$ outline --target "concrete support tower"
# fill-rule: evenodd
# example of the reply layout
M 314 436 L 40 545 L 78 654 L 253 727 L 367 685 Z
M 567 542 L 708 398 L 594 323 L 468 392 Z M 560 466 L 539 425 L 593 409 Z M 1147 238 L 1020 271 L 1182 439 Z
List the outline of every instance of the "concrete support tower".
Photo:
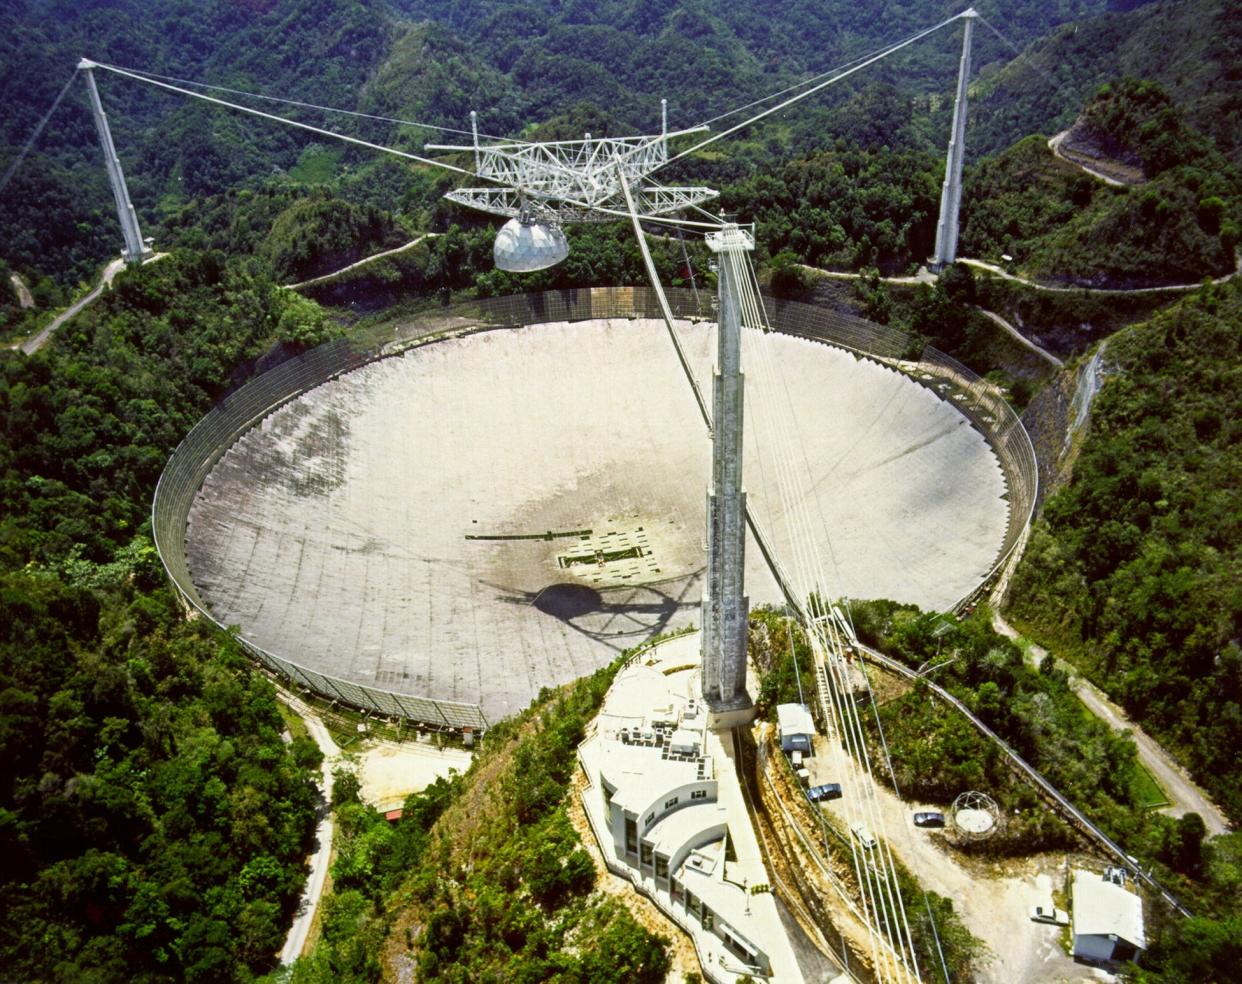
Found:
M 92 109 L 99 136 L 124 238 L 122 256 L 129 265 L 141 263 L 151 252 L 143 240 L 135 211 L 130 200 L 120 162 L 117 156 L 108 124 L 93 75 L 95 63 L 83 58 L 77 67 L 85 76 Z
M 753 704 L 746 690 L 746 664 L 748 628 L 748 600 L 744 592 L 744 557 L 746 526 L 746 496 L 742 489 L 743 415 L 743 378 L 740 362 L 742 318 L 738 277 L 746 264 L 738 263 L 753 246 L 753 237 L 734 224 L 706 236 L 709 246 L 719 257 L 718 363 L 713 379 L 713 455 L 712 478 L 707 497 L 707 577 L 702 606 L 702 694 L 716 727 L 730 727 L 753 718 Z
M 937 272 L 955 261 L 958 241 L 962 170 L 964 158 L 968 95 L 968 82 L 971 66 L 971 44 L 974 23 L 978 16 L 973 7 L 961 15 L 964 21 L 964 36 L 950 141 L 948 146 L 945 176 L 942 191 L 940 210 L 932 268 Z

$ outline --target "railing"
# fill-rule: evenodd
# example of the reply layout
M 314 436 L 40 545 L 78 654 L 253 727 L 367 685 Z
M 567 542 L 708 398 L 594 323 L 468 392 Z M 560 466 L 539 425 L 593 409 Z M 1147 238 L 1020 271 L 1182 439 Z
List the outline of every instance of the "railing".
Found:
M 1182 915 L 1188 917 L 1192 914 L 1164 887 L 1117 843 L 1093 822 L 1001 737 L 979 718 L 960 700 L 943 687 L 900 662 L 870 647 L 859 645 L 860 650 L 866 658 L 915 682 L 921 682 L 934 694 L 962 714 L 978 731 L 1001 749 L 1014 767 L 1026 775 L 1060 810 L 1079 830 L 1096 841 L 1122 864 L 1130 869 L 1168 904 Z
M 186 534 L 190 508 L 206 476 L 242 433 L 286 402 L 332 378 L 387 355 L 449 335 L 544 323 L 628 317 L 661 318 L 657 293 L 643 286 L 563 290 L 474 300 L 425 312 L 395 326 L 376 327 L 313 349 L 270 370 L 224 398 L 189 433 L 171 456 L 157 487 L 152 512 L 154 539 L 165 569 L 187 604 L 218 625 L 190 577 L 186 556 Z M 914 379 L 950 400 L 988 440 L 1004 471 L 1010 503 L 1010 521 L 997 561 L 985 582 L 1007 561 L 1030 520 L 1037 484 L 1037 471 L 1031 443 L 1015 413 L 974 374 L 934 349 L 925 349 L 917 368 L 901 360 L 910 350 L 910 339 L 902 333 L 848 314 L 796 302 L 764 298 L 774 329 L 841 347 L 911 373 Z M 312 670 L 239 636 L 239 641 L 256 660 L 295 685 L 365 710 L 455 729 L 469 727 L 483 731 L 489 725 L 479 706 L 366 686 Z M 665 291 L 675 318 L 714 318 L 714 297 L 681 288 Z

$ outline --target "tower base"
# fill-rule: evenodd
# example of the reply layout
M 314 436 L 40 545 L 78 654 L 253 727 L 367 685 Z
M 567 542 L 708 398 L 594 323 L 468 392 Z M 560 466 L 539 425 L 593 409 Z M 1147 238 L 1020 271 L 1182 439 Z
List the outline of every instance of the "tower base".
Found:
M 753 703 L 748 703 L 747 706 L 733 709 L 719 710 L 707 710 L 707 727 L 715 732 L 731 730 L 735 728 L 748 726 L 756 719 L 756 708 Z

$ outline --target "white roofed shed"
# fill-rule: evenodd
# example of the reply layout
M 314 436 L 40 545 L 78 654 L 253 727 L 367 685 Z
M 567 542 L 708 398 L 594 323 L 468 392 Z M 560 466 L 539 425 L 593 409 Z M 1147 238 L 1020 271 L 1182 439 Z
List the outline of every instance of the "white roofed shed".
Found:
M 812 715 L 805 704 L 788 703 L 777 706 L 778 732 L 782 750 L 786 752 L 798 751 L 803 752 L 811 752 L 811 738 L 816 732 Z

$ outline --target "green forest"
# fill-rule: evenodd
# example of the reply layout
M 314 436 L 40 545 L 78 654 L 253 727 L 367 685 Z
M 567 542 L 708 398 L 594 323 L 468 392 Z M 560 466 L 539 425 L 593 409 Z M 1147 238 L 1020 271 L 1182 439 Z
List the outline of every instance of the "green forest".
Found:
M 333 867 L 335 890 L 326 912 L 322 943 L 294 967 L 291 984 L 361 984 L 403 970 L 423 982 L 558 980 L 586 984 L 656 984 L 666 978 L 668 940 L 642 928 L 616 896 L 596 889 L 596 867 L 567 816 L 571 776 L 577 768 L 576 749 L 626 653 L 615 664 L 562 689 L 545 691 L 528 711 L 493 728 L 466 776 L 441 781 L 407 799 L 401 820 L 391 827 L 375 810 L 358 801 L 356 778 L 343 773 L 333 799 L 344 838 Z
M 1242 477 L 1239 325 L 1242 321 L 1242 289 L 1232 283 L 1211 288 L 1145 323 L 1118 333 L 1105 343 L 1106 380 L 1092 408 L 1091 431 L 1066 486 L 1047 502 L 1013 582 L 1009 610 L 1015 621 L 1086 672 L 1181 756 L 1234 819 L 1242 817 L 1236 749 L 1242 740 L 1242 654 L 1238 642 L 1242 621 L 1242 517 L 1235 498 Z
M 321 754 L 308 738 L 285 745 L 275 690 L 231 639 L 199 621 L 189 621 L 168 586 L 149 535 L 149 503 L 165 459 L 192 422 L 275 346 L 293 350 L 326 338 L 327 322 L 318 308 L 215 254 L 178 253 L 151 267 L 122 274 L 107 298 L 80 316 L 37 358 L 0 354 L 0 476 L 0 832 L 6 859 L 0 878 L 0 963 L 5 975 L 24 980 L 243 980 L 270 967 L 300 892 L 318 809 L 313 773 Z

